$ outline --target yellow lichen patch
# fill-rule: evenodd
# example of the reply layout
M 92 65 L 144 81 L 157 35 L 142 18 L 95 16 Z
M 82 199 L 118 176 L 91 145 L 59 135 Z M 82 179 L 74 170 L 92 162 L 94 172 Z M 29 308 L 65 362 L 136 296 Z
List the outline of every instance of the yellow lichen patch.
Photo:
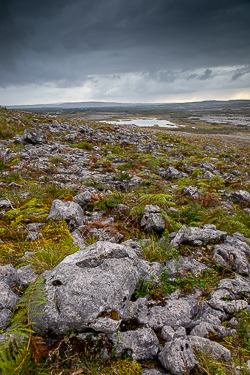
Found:
M 104 375 L 140 375 L 142 374 L 142 370 L 141 365 L 137 362 L 135 361 L 118 359 L 117 361 L 111 362 L 106 366 L 102 369 L 100 373 Z
M 58 264 L 67 256 L 79 250 L 73 243 L 73 239 L 69 231 L 65 222 L 55 219 L 48 223 L 44 229 L 41 232 L 38 240 L 33 243 L 34 253 L 31 257 L 27 259 L 27 263 L 31 264 L 34 270 L 39 273 L 43 272 L 45 270 L 49 270 L 54 268 Z

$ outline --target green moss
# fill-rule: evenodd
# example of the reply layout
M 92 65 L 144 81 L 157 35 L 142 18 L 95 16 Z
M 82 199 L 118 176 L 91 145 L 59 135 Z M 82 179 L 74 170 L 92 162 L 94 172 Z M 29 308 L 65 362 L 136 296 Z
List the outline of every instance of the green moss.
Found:
M 138 362 L 129 360 L 118 359 L 117 361 L 113 362 L 111 362 L 105 366 L 104 366 L 100 372 L 100 374 L 107 375 L 141 375 L 142 373 L 142 368 L 140 364 Z

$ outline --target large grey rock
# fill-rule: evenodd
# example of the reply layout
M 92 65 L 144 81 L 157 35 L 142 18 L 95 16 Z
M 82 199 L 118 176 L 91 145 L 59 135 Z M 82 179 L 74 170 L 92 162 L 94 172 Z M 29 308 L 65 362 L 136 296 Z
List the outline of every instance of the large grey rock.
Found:
M 181 375 L 188 372 L 193 369 L 198 362 L 197 361 L 188 341 L 184 339 L 175 339 L 171 341 L 166 343 L 164 347 L 159 354 L 158 358 L 164 368 L 171 372 L 171 374 L 177 375 Z
M 177 259 L 171 259 L 170 261 L 166 261 L 165 266 L 166 270 L 167 269 L 168 273 L 171 278 L 174 278 L 182 276 L 188 272 L 190 272 L 197 276 L 200 273 L 205 270 L 210 268 L 204 264 L 195 260 L 190 257 L 181 256 Z
M 244 190 L 238 190 L 240 191 L 236 191 L 229 194 L 229 197 L 233 202 L 234 203 L 241 205 L 242 207 L 249 206 L 250 204 L 250 193 Z
M 57 199 L 52 202 L 52 204 L 47 220 L 48 221 L 54 218 L 65 220 L 68 224 L 69 226 L 74 227 L 78 227 L 82 225 L 83 223 L 84 218 L 83 211 L 79 204 L 70 201 L 68 202 L 62 202 L 61 200 Z
M 0 281 L 0 310 L 5 309 L 11 309 L 18 303 L 19 299 L 19 298 L 4 281 Z
M 103 242 L 99 241 L 83 250 L 77 252 L 67 257 L 46 276 L 45 286 L 48 302 L 40 307 L 40 311 L 45 313 L 41 316 L 35 317 L 36 324 L 33 328 L 40 333 L 44 333 L 51 331 L 59 334 L 69 330 L 75 329 L 80 332 L 84 331 L 94 324 L 101 332 L 101 324 L 104 327 L 103 332 L 109 331 L 108 325 L 112 326 L 109 332 L 113 332 L 115 323 L 112 325 L 110 321 L 103 322 L 103 318 L 110 317 L 111 311 L 116 315 L 118 320 L 122 319 L 129 300 L 135 289 L 139 279 L 137 267 L 138 258 L 134 251 L 129 247 L 108 242 Z
M 140 328 L 134 331 L 121 332 L 117 334 L 109 335 L 109 337 L 116 346 L 116 353 L 121 354 L 127 349 L 132 349 L 132 357 L 133 359 L 141 362 L 150 360 L 154 359 L 157 355 L 159 346 L 159 342 L 157 337 L 152 329 L 148 328 Z
M 74 201 L 79 204 L 82 208 L 83 209 L 91 202 L 92 198 L 92 193 L 91 195 L 90 191 L 87 190 L 83 192 L 79 194 L 78 194 L 74 197 Z
M 162 232 L 165 230 L 165 220 L 160 214 L 160 209 L 158 206 L 150 205 L 146 205 L 145 208 L 142 219 L 140 224 L 143 229 L 147 231 L 151 231 Z
M 201 352 L 205 354 L 210 358 L 216 360 L 221 360 L 228 361 L 231 359 L 231 355 L 230 351 L 223 346 L 218 343 L 202 337 L 194 336 L 189 336 L 189 343 L 193 350 L 196 350 Z
M 250 271 L 250 265 L 246 257 L 245 253 L 240 250 L 239 249 L 232 246 L 224 243 L 224 244 L 215 245 L 214 248 L 213 255 L 213 259 L 218 263 L 239 273 L 243 275 L 248 276 Z
M 39 131 L 32 129 L 25 129 L 24 132 L 23 136 L 21 138 L 23 143 L 37 144 L 41 144 L 45 142 L 46 140 L 46 135 L 43 134 Z
M 204 225 L 204 227 L 203 228 L 195 227 L 190 227 L 182 226 L 178 232 L 177 233 L 175 237 L 171 242 L 171 246 L 173 247 L 177 247 L 182 243 L 188 243 L 192 244 L 196 242 L 196 241 L 200 241 L 203 243 L 215 243 L 221 241 L 227 234 L 226 232 L 217 230 L 215 226 Z

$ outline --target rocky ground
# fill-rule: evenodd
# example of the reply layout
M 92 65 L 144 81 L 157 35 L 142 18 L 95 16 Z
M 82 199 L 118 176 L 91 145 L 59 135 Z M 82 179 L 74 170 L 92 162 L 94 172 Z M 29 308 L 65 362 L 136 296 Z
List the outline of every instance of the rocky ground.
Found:
M 250 154 L 248 138 L 191 135 L 170 130 L 143 130 L 134 126 L 124 127 L 71 118 L 67 120 L 0 108 L 0 343 L 0 366 L 3 374 L 140 374 L 147 375 L 197 373 L 218 374 L 247 374 L 250 370 L 250 187 Z

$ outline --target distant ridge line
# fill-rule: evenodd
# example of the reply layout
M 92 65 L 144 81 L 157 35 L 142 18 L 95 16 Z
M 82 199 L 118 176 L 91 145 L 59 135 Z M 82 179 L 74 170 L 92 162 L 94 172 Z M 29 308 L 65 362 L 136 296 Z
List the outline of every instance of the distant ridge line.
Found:
M 87 102 L 74 102 L 56 103 L 46 104 L 24 105 L 11 105 L 6 107 L 10 109 L 33 109 L 37 108 L 50 109 L 61 109 L 94 108 L 131 107 L 149 107 L 156 106 L 169 108 L 171 107 L 180 108 L 205 107 L 223 105 L 223 106 L 236 105 L 250 105 L 250 100 L 246 99 L 240 100 L 230 100 L 226 101 L 212 100 L 207 100 L 199 102 L 188 102 L 180 103 L 176 102 L 170 103 L 130 103 L 108 102 L 89 101 Z

